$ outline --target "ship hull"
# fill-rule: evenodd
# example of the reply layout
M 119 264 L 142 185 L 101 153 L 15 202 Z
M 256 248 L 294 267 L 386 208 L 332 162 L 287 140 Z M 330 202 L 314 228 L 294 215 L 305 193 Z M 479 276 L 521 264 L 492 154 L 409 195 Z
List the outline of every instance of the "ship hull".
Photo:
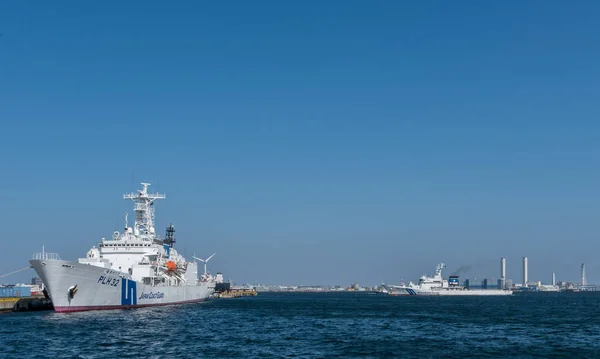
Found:
M 404 287 L 395 287 L 388 290 L 388 294 L 392 296 L 412 296 L 417 295 L 416 291 L 412 290 L 412 289 Z
M 436 295 L 445 296 L 500 296 L 513 295 L 512 291 L 508 290 L 496 290 L 490 289 L 492 290 L 442 290 Z
M 509 290 L 496 290 L 492 289 L 488 290 L 475 290 L 463 289 L 459 290 L 455 289 L 431 289 L 427 290 L 416 287 L 395 287 L 391 290 L 388 291 L 389 295 L 396 296 L 494 296 L 511 295 L 514 293 Z
M 196 285 L 174 286 L 152 286 L 132 280 L 130 276 L 125 273 L 106 268 L 98 267 L 71 261 L 55 260 L 31 260 L 30 262 L 44 284 L 52 301 L 55 311 L 60 313 L 81 311 L 122 309 L 170 305 L 200 302 L 208 299 L 214 291 L 214 283 L 207 282 Z

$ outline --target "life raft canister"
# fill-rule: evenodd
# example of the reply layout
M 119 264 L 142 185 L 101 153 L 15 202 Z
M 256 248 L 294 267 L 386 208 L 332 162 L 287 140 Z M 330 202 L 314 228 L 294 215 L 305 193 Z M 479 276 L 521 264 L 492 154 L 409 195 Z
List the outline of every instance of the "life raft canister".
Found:
M 167 267 L 167 271 L 175 271 L 177 267 L 175 263 L 176 262 L 170 261 L 169 261 L 166 263 Z

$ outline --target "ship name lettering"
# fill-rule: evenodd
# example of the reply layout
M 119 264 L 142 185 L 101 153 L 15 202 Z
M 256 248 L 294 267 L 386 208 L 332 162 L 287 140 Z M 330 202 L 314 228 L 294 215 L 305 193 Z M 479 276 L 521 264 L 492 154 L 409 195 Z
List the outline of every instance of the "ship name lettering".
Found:
M 140 297 L 137 299 L 159 299 L 164 298 L 164 293 L 158 292 L 155 293 L 151 292 L 149 293 L 141 293 Z
M 97 283 L 103 284 L 104 285 L 117 286 L 119 282 L 119 279 L 106 277 L 102 275 L 101 275 L 98 280 Z

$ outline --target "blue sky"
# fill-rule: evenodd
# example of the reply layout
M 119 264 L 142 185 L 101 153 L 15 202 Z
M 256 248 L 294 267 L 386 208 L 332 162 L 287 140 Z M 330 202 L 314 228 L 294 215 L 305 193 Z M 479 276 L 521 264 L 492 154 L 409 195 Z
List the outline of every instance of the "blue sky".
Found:
M 467 277 L 498 277 L 500 257 L 508 257 L 508 275 L 519 283 L 521 256 L 529 256 L 529 278 L 550 281 L 553 270 L 559 280 L 578 280 L 580 263 L 587 262 L 588 281 L 599 283 L 600 123 L 597 96 L 600 90 L 599 3 L 591 1 L 417 2 L 384 1 L 304 2 L 259 1 L 203 2 L 56 2 L 33 1 L 0 3 L 0 189 L 3 247 L 0 275 L 21 267 L 42 245 L 69 260 L 84 256 L 87 249 L 123 226 L 123 215 L 132 205 L 120 197 L 146 180 L 168 196 L 156 209 L 159 228 L 175 223 L 179 250 L 204 256 L 217 252 L 210 266 L 235 281 L 288 284 L 374 284 L 414 279 L 444 260 L 450 271 L 466 264 L 473 267 Z M 9 280 L 27 279 L 34 273 L 27 273 Z

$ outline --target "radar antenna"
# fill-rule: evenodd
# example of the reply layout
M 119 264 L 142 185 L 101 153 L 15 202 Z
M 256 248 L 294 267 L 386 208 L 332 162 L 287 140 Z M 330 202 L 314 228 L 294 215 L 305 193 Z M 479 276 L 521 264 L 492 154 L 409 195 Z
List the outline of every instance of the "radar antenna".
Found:
M 134 209 L 136 217 L 134 231 L 134 235 L 145 235 L 155 237 L 154 218 L 154 208 L 153 204 L 156 199 L 164 199 L 167 197 L 163 194 L 155 193 L 148 193 L 148 189 L 149 183 L 141 183 L 143 188 L 135 193 L 130 193 L 123 196 L 124 199 L 131 199 L 134 203 Z

